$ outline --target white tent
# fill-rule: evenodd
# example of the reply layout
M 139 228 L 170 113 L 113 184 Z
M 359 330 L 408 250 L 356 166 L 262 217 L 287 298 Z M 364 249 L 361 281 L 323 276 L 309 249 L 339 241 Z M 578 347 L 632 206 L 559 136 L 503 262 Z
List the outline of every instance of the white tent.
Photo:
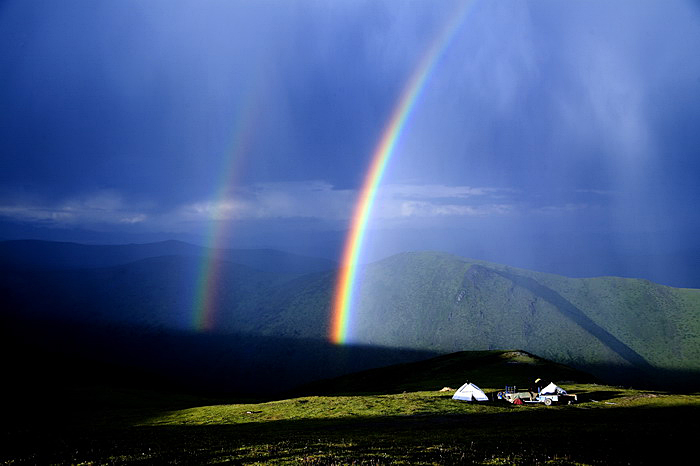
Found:
M 467 382 L 458 389 L 453 396 L 452 399 L 467 401 L 488 401 L 488 399 L 484 392 L 478 387 L 475 384 Z
M 560 387 L 559 387 L 552 382 L 541 390 L 539 394 L 552 394 L 567 395 L 566 391 Z

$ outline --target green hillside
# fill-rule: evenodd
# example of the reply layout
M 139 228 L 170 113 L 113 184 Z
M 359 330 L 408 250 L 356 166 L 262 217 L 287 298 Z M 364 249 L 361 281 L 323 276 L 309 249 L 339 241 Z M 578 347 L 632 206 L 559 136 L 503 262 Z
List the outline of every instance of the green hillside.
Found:
M 31 402 L 10 405 L 1 422 L 7 445 L 0 453 L 0 462 L 7 464 L 206 464 L 229 462 L 239 464 L 581 464 L 681 464 L 692 455 L 694 430 L 690 428 L 700 411 L 700 396 L 580 383 L 588 376 L 521 351 L 457 353 L 415 363 L 396 365 L 341 377 L 305 387 L 306 393 L 272 401 L 256 402 L 194 397 L 171 392 L 89 386 L 57 396 L 52 392 Z M 513 405 L 506 402 L 464 402 L 452 400 L 453 390 L 425 389 L 462 381 L 465 374 L 475 375 L 486 392 L 502 388 L 502 383 L 533 374 L 550 375 L 579 400 L 571 405 Z M 573 378 L 577 381 L 557 381 L 557 377 Z
M 576 279 L 525 270 L 433 252 L 417 252 L 400 254 L 366 266 L 362 272 L 352 325 L 353 340 L 359 343 L 382 346 L 416 348 L 441 352 L 519 348 L 555 361 L 584 368 L 598 374 L 625 375 L 627 370 L 643 374 L 653 372 L 657 378 L 693 378 L 700 370 L 700 290 L 671 288 L 644 280 L 610 277 Z M 314 294 L 305 289 L 304 296 L 308 318 L 305 328 L 300 328 L 300 310 L 295 306 L 282 307 L 269 324 L 277 332 L 294 331 L 310 337 L 323 337 L 326 329 L 321 319 L 327 315 L 330 300 L 327 290 L 321 288 Z
M 653 381 L 658 384 L 677 385 L 700 379 L 700 290 L 671 288 L 643 280 L 613 277 L 571 278 L 526 270 L 434 252 L 416 252 L 396 255 L 361 268 L 350 329 L 352 343 L 376 347 L 414 349 L 438 353 L 472 350 L 478 351 L 517 348 L 587 371 L 617 383 Z M 111 324 L 157 330 L 193 331 L 200 301 L 202 260 L 191 256 L 172 255 L 153 257 L 111 267 L 70 269 L 8 268 L 0 270 L 0 292 L 7 312 L 22 318 L 64 320 L 86 324 Z M 336 272 L 290 273 L 278 255 L 268 252 L 253 258 L 267 265 L 256 268 L 252 259 L 241 265 L 227 257 L 219 259 L 211 284 L 209 309 L 216 333 L 291 339 L 327 340 Z M 296 271 L 305 270 L 304 258 L 294 257 Z M 132 254 L 127 248 L 119 257 Z

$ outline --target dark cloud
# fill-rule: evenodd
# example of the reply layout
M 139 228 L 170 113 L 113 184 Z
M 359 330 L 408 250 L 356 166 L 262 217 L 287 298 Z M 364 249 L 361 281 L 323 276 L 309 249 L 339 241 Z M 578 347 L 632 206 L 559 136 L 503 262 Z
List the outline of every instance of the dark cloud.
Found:
M 301 248 L 304 235 L 321 235 L 330 246 L 339 244 L 372 154 L 406 81 L 461 2 L 339 1 L 76 2 L 7 1 L 0 4 L 0 218 L 16 224 L 143 234 L 203 235 L 212 215 L 238 207 L 232 219 L 251 239 L 269 237 L 268 246 Z M 660 249 L 671 242 L 679 249 L 695 247 L 699 220 L 696 212 L 700 107 L 700 12 L 694 2 L 571 2 L 543 1 L 508 4 L 475 0 L 461 28 L 434 67 L 389 165 L 371 225 L 373 244 L 366 257 L 378 257 L 399 247 L 445 249 L 463 253 L 511 250 L 512 257 L 536 257 L 552 232 L 592 251 Z M 481 189 L 489 195 L 459 197 L 465 189 Z M 286 238 L 283 225 L 295 224 Z

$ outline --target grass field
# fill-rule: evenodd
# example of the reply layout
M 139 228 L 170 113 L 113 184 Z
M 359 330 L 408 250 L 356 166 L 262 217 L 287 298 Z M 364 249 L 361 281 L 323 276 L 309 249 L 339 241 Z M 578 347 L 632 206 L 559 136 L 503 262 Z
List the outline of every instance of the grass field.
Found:
M 309 396 L 268 402 L 227 404 L 192 398 L 175 398 L 129 391 L 113 393 L 96 401 L 93 391 L 81 393 L 87 404 L 83 406 L 74 392 L 69 405 L 17 406 L 3 420 L 5 440 L 1 460 L 6 464 L 115 464 L 133 463 L 208 464 L 229 462 L 239 464 L 653 464 L 673 464 L 694 450 L 695 427 L 700 410 L 700 394 L 673 394 L 588 384 L 564 386 L 580 396 L 581 402 L 570 406 L 517 406 L 491 402 L 480 404 L 452 401 L 451 392 L 423 391 L 387 395 Z

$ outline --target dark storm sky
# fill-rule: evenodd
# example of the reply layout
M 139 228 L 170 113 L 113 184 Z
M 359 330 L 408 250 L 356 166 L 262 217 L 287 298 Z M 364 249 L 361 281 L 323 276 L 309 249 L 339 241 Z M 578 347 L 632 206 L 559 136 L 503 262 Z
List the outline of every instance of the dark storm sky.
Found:
M 46 1 L 0 1 L 0 237 L 34 236 L 49 239 L 124 241 L 174 237 L 205 243 L 213 222 L 227 225 L 228 245 L 235 247 L 271 247 L 335 257 L 371 156 L 400 93 L 426 50 L 460 5 L 458 1 Z M 409 249 L 437 249 L 525 266 L 548 254 L 550 264 L 575 252 L 620 260 L 645 253 L 667 257 L 657 267 L 673 267 L 672 254 L 697 249 L 700 156 L 700 5 L 690 1 L 473 1 L 468 16 L 435 67 L 411 115 L 381 185 L 369 228 L 366 261 Z

